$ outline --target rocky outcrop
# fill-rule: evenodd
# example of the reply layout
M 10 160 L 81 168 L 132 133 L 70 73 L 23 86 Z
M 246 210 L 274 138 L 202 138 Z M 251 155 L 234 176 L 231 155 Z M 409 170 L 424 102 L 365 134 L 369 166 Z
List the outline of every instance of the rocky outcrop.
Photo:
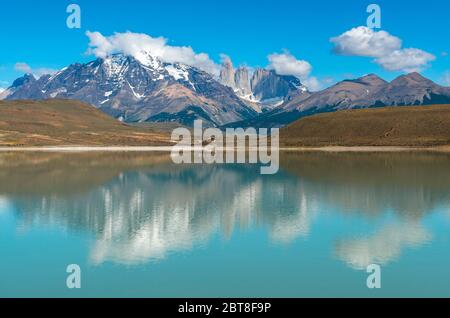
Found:
M 221 70 L 220 75 L 220 81 L 223 85 L 233 88 L 231 89 L 236 89 L 235 78 L 235 72 L 234 67 L 231 60 L 227 57 L 225 57 L 223 61 Z
M 220 77 L 220 83 L 233 89 L 238 96 L 244 99 L 258 104 L 263 111 L 272 109 L 288 101 L 294 96 L 308 92 L 306 87 L 302 85 L 299 79 L 293 76 L 285 76 L 279 75 L 274 71 L 261 68 L 256 69 L 251 76 L 248 67 L 239 67 L 236 71 L 230 59 L 226 58 L 223 62 Z
M 306 88 L 302 85 L 299 79 L 293 76 L 283 76 L 279 75 L 273 70 L 257 69 L 254 74 L 251 81 L 251 85 L 252 91 L 256 99 L 262 101 L 270 99 L 278 98 L 282 97 L 284 99 L 294 92 L 305 92 Z
M 234 81 L 237 91 L 238 89 L 238 94 L 244 96 L 248 96 L 252 94 L 252 91 L 250 83 L 249 72 L 247 68 L 245 67 L 239 67 L 236 72 L 235 74 Z

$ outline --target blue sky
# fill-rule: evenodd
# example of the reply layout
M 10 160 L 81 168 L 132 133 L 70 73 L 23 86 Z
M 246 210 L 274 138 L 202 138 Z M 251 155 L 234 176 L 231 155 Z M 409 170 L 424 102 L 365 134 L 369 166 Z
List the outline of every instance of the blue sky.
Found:
M 315 77 L 326 87 L 330 82 L 374 72 L 389 80 L 399 75 L 403 71 L 390 71 L 374 61 L 378 57 L 337 55 L 333 50 L 334 44 L 329 40 L 359 26 L 365 26 L 368 15 L 366 8 L 372 2 L 381 6 L 382 30 L 402 40 L 402 48 L 417 48 L 436 57 L 422 73 L 439 83 L 449 85 L 450 61 L 450 22 L 448 15 L 450 4 L 447 0 L 407 1 L 402 0 L 388 1 L 375 0 L 369 1 L 351 0 L 329 1 L 274 0 L 270 1 L 242 0 L 214 1 L 210 0 L 184 1 L 179 0 L 163 1 L 157 0 L 145 1 L 139 0 L 117 1 L 96 0 L 48 1 L 17 0 L 2 3 L 0 23 L 3 44 L 0 53 L 0 87 L 5 87 L 21 74 L 24 67 L 17 67 L 16 63 L 25 63 L 37 74 L 39 69 L 59 69 L 72 63 L 88 61 L 96 57 L 86 54 L 89 41 L 85 31 L 97 31 L 106 37 L 116 32 L 128 31 L 147 34 L 153 37 L 163 36 L 168 39 L 168 46 L 191 46 L 196 53 L 207 53 L 213 62 L 220 63 L 220 54 L 226 54 L 231 57 L 235 65 L 264 66 L 269 64 L 268 55 L 287 51 L 297 59 L 306 61 L 313 67 L 308 77 Z M 82 28 L 77 30 L 66 28 L 66 6 L 71 3 L 79 4 L 81 8 Z

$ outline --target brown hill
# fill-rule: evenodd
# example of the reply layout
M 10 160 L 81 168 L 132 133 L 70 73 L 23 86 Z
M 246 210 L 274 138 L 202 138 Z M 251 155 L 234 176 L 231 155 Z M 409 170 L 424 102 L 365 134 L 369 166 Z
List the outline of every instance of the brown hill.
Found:
M 342 111 L 327 113 L 306 117 L 281 130 L 281 144 L 286 147 L 314 147 L 337 146 L 400 146 L 423 147 L 450 145 L 450 105 L 439 105 L 435 106 L 407 107 L 394 107 L 370 109 Z
M 142 128 L 129 126 L 118 121 L 89 105 L 73 100 L 58 100 L 28 101 L 0 101 L 0 146 L 64 146 L 71 145 L 94 146 L 141 146 L 164 145 L 169 144 L 169 134 L 148 127 Z

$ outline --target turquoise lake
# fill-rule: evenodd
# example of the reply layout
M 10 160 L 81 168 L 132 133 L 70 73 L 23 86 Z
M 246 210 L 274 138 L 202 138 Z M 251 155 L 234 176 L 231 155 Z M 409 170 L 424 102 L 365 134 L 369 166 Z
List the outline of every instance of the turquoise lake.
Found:
M 434 153 L 312 153 L 283 153 L 278 175 L 262 176 L 258 165 L 174 165 L 166 154 L 136 153 L 0 153 L 0 297 L 335 297 L 450 297 L 450 155 Z M 366 284 L 368 264 L 381 265 L 382 289 L 369 289 Z M 81 269 L 82 289 L 68 289 L 66 285 L 68 264 L 78 264 Z

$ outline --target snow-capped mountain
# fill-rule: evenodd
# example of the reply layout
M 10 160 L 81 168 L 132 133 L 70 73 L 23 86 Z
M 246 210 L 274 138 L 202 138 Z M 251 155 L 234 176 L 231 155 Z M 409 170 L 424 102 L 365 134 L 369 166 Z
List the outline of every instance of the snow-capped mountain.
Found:
M 306 88 L 296 76 L 287 76 L 279 75 L 273 70 L 269 70 L 261 68 L 255 69 L 251 77 L 249 69 L 245 67 L 234 68 L 232 61 L 228 57 L 223 61 L 220 77 L 220 83 L 233 89 L 236 94 L 244 100 L 255 103 L 263 112 L 271 110 L 291 100 L 294 96 L 310 94 Z
M 45 75 L 38 79 L 28 74 L 16 80 L 12 86 L 3 92 L 1 98 L 10 100 L 19 99 L 47 99 L 51 98 L 74 99 L 86 102 L 119 119 L 128 122 L 143 122 L 147 121 L 176 122 L 189 125 L 196 119 L 203 119 L 206 125 L 216 126 L 251 118 L 257 115 L 253 105 L 237 97 L 233 90 L 219 83 L 209 74 L 194 67 L 178 63 L 164 63 L 157 58 L 145 52 L 133 57 L 119 54 L 92 61 L 86 64 L 73 64 L 52 75 Z

